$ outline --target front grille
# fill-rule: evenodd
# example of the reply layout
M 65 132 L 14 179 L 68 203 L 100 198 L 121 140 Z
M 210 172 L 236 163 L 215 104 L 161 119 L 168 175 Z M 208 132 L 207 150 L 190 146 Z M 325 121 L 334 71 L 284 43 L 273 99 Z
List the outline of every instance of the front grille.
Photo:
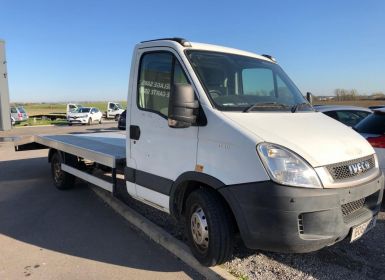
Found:
M 343 217 L 345 217 L 359 210 L 364 206 L 365 202 L 365 198 L 364 198 L 354 201 L 341 205 L 341 209 L 342 211 Z
M 369 171 L 375 167 L 375 160 L 373 155 L 365 157 L 349 161 L 347 161 L 327 166 L 327 169 L 331 175 L 334 180 L 342 180 L 348 178 L 354 177 L 365 173 Z M 355 164 L 363 162 L 363 161 L 367 161 L 369 164 L 369 168 L 361 172 L 352 174 L 349 170 L 349 165 Z

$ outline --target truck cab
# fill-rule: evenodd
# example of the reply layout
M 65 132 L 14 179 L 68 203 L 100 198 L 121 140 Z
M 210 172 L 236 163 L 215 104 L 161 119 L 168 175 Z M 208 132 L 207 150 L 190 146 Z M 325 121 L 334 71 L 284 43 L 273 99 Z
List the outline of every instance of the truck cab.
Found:
M 111 119 L 111 118 L 116 120 L 116 121 L 118 120 L 120 115 L 124 112 L 124 110 L 120 104 L 115 102 L 108 102 L 107 106 L 106 117 L 107 119 Z
M 82 105 L 73 103 L 68 103 L 66 106 L 66 116 L 67 120 L 69 118 L 69 114 L 74 112 L 79 108 L 83 107 Z
M 133 197 L 171 214 L 185 224 L 188 240 L 194 256 L 204 265 L 214 265 L 227 260 L 231 255 L 234 234 L 238 232 L 248 248 L 282 252 L 308 252 L 320 249 L 347 238 L 353 242 L 375 225 L 383 193 L 384 180 L 374 150 L 366 140 L 350 128 L 314 110 L 294 84 L 272 57 L 219 46 L 191 42 L 180 38 L 169 38 L 142 42 L 135 47 L 132 59 L 128 96 L 126 158 L 125 176 L 127 192 Z

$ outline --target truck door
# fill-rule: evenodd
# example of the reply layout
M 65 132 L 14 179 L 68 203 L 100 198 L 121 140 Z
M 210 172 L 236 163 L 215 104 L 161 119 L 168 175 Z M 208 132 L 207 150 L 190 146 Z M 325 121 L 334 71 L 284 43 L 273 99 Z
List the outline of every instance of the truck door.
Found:
M 133 91 L 131 102 L 131 117 L 129 130 L 130 140 L 130 155 L 135 163 L 135 168 L 128 168 L 132 175 L 130 181 L 135 184 L 137 198 L 158 206 L 165 211 L 169 211 L 169 197 L 171 186 L 178 176 L 187 171 L 194 171 L 196 164 L 198 126 L 193 126 L 186 128 L 169 128 L 168 123 L 168 111 L 170 91 L 173 83 L 190 83 L 176 54 L 168 49 L 163 50 L 139 52 L 137 59 L 138 71 L 136 78 L 136 87 Z
M 108 102 L 107 111 L 107 118 L 113 118 L 115 115 L 116 107 L 115 103 L 111 102 Z

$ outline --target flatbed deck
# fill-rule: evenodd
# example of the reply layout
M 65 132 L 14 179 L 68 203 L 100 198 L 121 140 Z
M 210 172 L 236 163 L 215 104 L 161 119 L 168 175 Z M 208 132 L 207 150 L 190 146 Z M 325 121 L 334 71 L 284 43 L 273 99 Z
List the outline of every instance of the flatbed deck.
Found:
M 104 133 L 69 134 L 57 135 L 35 135 L 33 140 L 37 143 L 52 148 L 96 162 L 112 168 L 116 168 L 118 164 L 123 163 L 126 158 L 126 135 L 118 132 L 106 132 Z
M 111 168 L 111 180 L 106 181 L 104 178 L 101 178 L 91 172 L 86 172 L 77 166 L 75 165 L 67 164 L 64 160 L 61 164 L 61 170 L 100 187 L 113 193 L 116 193 L 117 175 L 117 168 L 125 166 L 126 152 L 126 134 L 119 132 L 103 132 L 101 133 L 65 134 L 49 135 L 35 135 L 33 141 L 45 147 L 57 150 L 64 153 L 73 155 L 79 158 L 92 161 L 94 162 Z

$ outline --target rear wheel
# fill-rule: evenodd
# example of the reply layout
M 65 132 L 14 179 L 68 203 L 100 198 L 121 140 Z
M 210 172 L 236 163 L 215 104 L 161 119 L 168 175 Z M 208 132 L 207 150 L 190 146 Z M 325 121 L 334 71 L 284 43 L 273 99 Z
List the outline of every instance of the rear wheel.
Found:
M 220 264 L 228 260 L 232 256 L 234 231 L 230 213 L 218 196 L 214 192 L 203 189 L 198 189 L 190 194 L 186 202 L 186 225 L 188 241 L 193 254 L 203 265 L 212 266 Z
M 61 155 L 57 152 L 55 152 L 52 157 L 51 160 L 51 168 L 52 176 L 54 184 L 57 188 L 62 190 L 67 189 L 73 187 L 75 181 L 75 177 L 69 173 L 65 172 L 61 169 L 61 164 L 63 161 Z

